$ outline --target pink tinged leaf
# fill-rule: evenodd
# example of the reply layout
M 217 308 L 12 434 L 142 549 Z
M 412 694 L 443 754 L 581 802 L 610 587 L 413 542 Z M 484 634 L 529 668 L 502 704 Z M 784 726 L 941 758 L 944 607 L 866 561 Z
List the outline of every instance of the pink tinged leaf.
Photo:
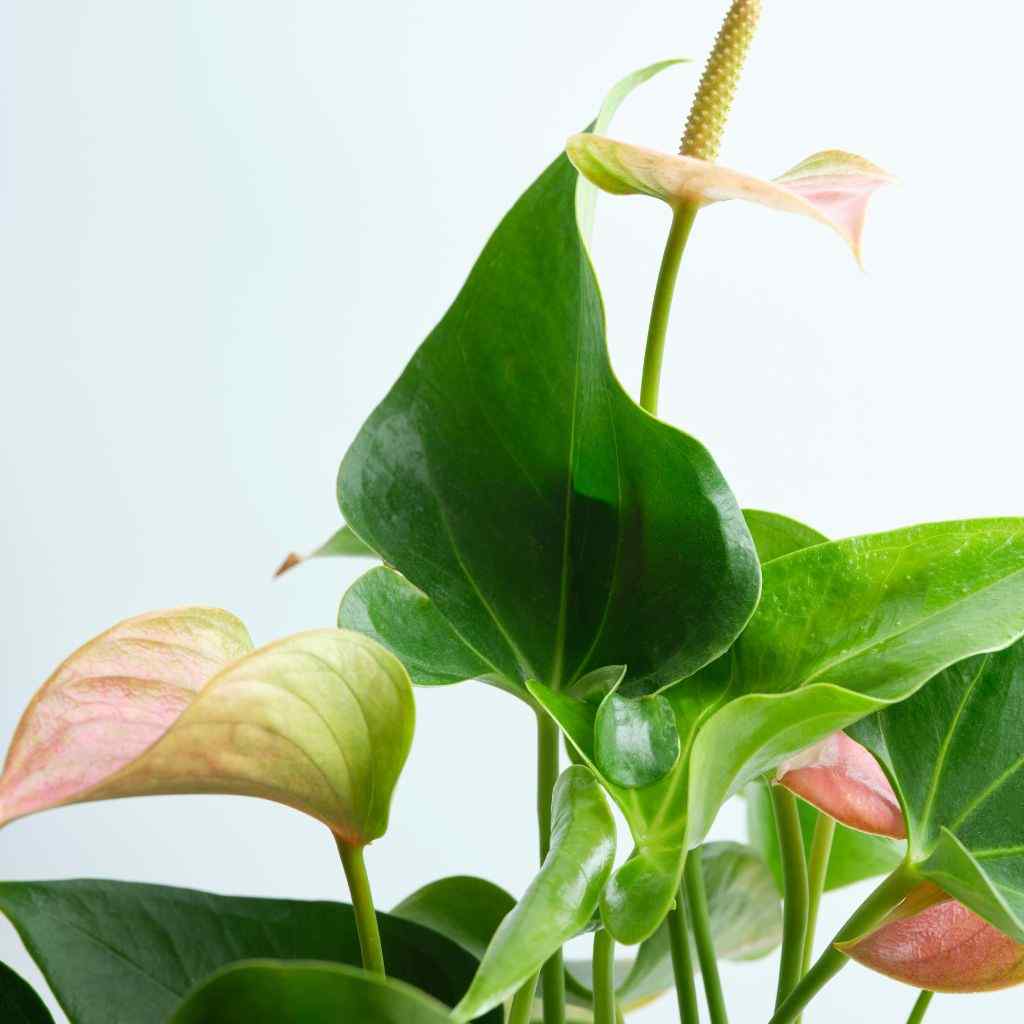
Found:
M 899 802 L 887 779 L 873 756 L 862 746 L 840 731 L 786 762 L 778 769 L 777 782 L 839 822 L 860 831 L 900 838 L 906 838 L 906 828 Z
M 918 988 L 941 992 L 960 993 L 986 991 L 1009 987 L 1024 981 L 1024 948 L 957 901 L 946 899 L 912 916 L 887 923 L 865 938 L 841 947 L 847 955 L 869 968 Z
M 22 717 L 9 750 L 0 784 L 0 824 L 42 810 L 88 798 L 83 795 L 136 758 L 165 733 L 205 683 L 224 667 L 253 648 L 244 626 L 231 614 L 217 609 L 192 607 L 147 614 L 127 620 L 105 632 L 72 654 L 39 690 Z
M 878 188 L 893 181 L 892 177 L 863 158 L 840 151 L 827 151 L 811 156 L 772 183 L 704 160 L 660 152 L 588 133 L 571 136 L 565 149 L 570 160 L 582 175 L 602 190 L 615 194 L 644 194 L 661 199 L 674 207 L 686 202 L 701 205 L 736 199 L 811 218 L 835 230 L 845 240 L 860 263 L 860 242 L 868 200 Z
M 189 633 L 187 642 L 175 645 L 165 638 L 138 640 L 138 624 L 152 617 L 129 621 L 73 654 L 35 699 L 22 720 L 0 786 L 3 816 L 0 822 L 60 804 L 157 794 L 216 793 L 262 797 L 294 807 L 324 822 L 345 843 L 363 845 L 386 830 L 391 795 L 411 744 L 414 714 L 411 682 L 398 660 L 359 633 L 330 629 L 300 634 L 253 651 L 242 626 L 225 612 L 198 611 L 210 618 Z M 161 622 L 196 616 L 195 608 L 155 618 Z

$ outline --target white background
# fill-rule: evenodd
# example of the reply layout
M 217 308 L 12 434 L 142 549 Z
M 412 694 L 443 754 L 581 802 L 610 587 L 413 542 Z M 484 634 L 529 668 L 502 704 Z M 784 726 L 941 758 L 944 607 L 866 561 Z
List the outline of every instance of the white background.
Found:
M 707 52 L 725 1 L 579 0 L 332 2 L 0 1 L 0 345 L 1 604 L 6 664 L 0 727 L 6 739 L 31 694 L 65 653 L 122 616 L 181 603 L 216 603 L 239 613 L 259 641 L 332 621 L 339 596 L 361 565 L 319 562 L 273 584 L 270 573 L 288 548 L 312 546 L 335 528 L 335 467 L 358 426 L 453 297 L 486 236 L 516 196 L 595 111 L 603 90 L 624 73 L 659 58 Z M 662 414 L 709 444 L 743 504 L 792 513 L 834 536 L 934 519 L 1024 512 L 1020 472 L 1020 254 L 1019 14 L 1013 5 L 769 0 L 721 161 L 769 176 L 822 147 L 847 147 L 887 166 L 903 184 L 876 199 L 866 237 L 867 274 L 860 274 L 840 242 L 819 226 L 732 203 L 700 217 L 686 258 L 666 362 Z M 244 799 L 171 798 L 78 807 L 22 821 L 0 834 L 0 877 L 108 876 L 265 895 L 346 896 L 331 841 L 321 827 L 283 808 Z M 442 874 L 473 871 L 521 892 L 534 870 L 532 725 L 528 713 L 495 690 L 471 685 L 419 695 L 419 730 L 387 835 L 368 855 L 380 907 Z M 601 198 L 596 243 L 616 365 L 627 387 L 637 389 L 648 304 L 668 220 L 652 200 Z M 614 127 L 619 137 L 673 150 L 700 67 L 673 69 L 632 97 Z M 903 1021 L 914 993 L 851 966 L 808 1014 L 811 1022 Z M 724 969 L 735 1024 L 765 1021 L 775 974 L 773 960 Z M 929 1021 L 1004 1021 L 1021 1015 L 1022 994 L 936 998 Z M 0 957 L 39 982 L 10 927 L 0 924 Z M 822 934 L 834 930 L 862 892 L 832 898 Z M 645 1024 L 677 1020 L 668 1001 L 633 1018 Z M 741 835 L 740 808 L 726 808 L 717 834 Z

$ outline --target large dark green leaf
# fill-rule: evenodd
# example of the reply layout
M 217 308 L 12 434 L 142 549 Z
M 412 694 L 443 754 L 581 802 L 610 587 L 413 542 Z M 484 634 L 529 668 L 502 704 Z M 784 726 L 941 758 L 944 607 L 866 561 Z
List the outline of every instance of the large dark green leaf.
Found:
M 455 302 L 365 425 L 341 464 L 338 489 L 341 509 L 358 534 L 429 598 L 454 629 L 495 672 L 514 684 L 537 678 L 557 689 L 594 667 L 627 664 L 626 693 L 655 691 L 693 673 L 727 648 L 749 617 L 759 594 L 759 568 L 747 527 L 717 467 L 700 443 L 641 411 L 613 377 L 605 342 L 603 310 L 594 273 L 575 220 L 576 173 L 561 155 L 526 192 L 494 233 Z
M 571 766 L 560 776 L 553 795 L 551 845 L 540 871 L 515 908 L 504 919 L 489 944 L 469 991 L 453 1013 L 453 1019 L 461 1024 L 496 1006 L 515 992 L 564 942 L 588 926 L 612 867 L 615 853 L 615 823 L 595 776 L 583 766 Z
M 53 1018 L 43 1001 L 31 986 L 6 964 L 0 963 L 0 1020 L 5 1024 L 54 1024 Z
M 870 749 L 886 769 L 903 806 L 911 860 L 916 871 L 1018 941 L 1024 942 L 1024 665 L 1024 641 L 1004 651 L 967 659 L 942 673 L 908 701 L 886 709 L 852 729 L 854 737 Z
M 603 780 L 625 815 L 637 844 L 637 854 L 614 874 L 602 904 L 605 923 L 621 942 L 637 942 L 653 932 L 669 907 L 679 880 L 684 850 L 701 842 L 723 802 L 749 781 L 797 751 L 891 703 L 906 698 L 931 677 L 966 656 L 1005 647 L 1024 632 L 1024 519 L 1001 519 L 933 524 L 817 545 L 774 559 L 764 566 L 764 596 L 747 628 L 727 656 L 668 692 L 683 740 L 681 757 L 668 777 L 642 790 L 625 790 Z M 594 709 L 585 703 L 533 684 L 530 691 L 555 716 L 583 759 L 594 767 Z
M 193 890 L 102 880 L 0 883 L 0 908 L 11 920 L 73 1024 L 162 1024 L 181 999 L 197 984 L 223 966 L 244 959 L 267 957 L 358 964 L 361 960 L 353 910 L 346 904 L 222 896 Z M 464 994 L 476 969 L 476 959 L 452 941 L 410 921 L 382 914 L 378 915 L 387 971 L 452 1006 Z M 500 1022 L 500 1015 L 487 1016 L 488 1024 Z
M 451 1024 L 447 1008 L 421 991 L 394 979 L 374 975 L 357 968 L 324 963 L 258 960 L 243 963 L 220 970 L 195 989 L 167 1024 L 321 1024 Z
M 864 833 L 837 823 L 826 875 L 825 890 L 830 891 L 870 878 L 891 872 L 902 861 L 907 845 L 902 841 Z M 749 842 L 769 866 L 781 894 L 783 886 L 781 856 L 771 799 L 767 784 L 761 779 L 748 784 L 745 790 Z M 805 847 L 809 855 L 818 812 L 801 799 L 798 806 Z

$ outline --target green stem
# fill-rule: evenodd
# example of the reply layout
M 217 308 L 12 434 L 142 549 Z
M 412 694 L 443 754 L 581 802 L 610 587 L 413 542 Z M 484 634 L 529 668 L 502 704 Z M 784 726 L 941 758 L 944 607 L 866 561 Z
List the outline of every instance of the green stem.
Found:
M 796 799 L 789 791 L 778 785 L 772 785 L 771 791 L 780 850 L 784 885 L 783 939 L 782 943 L 776 1000 L 776 1009 L 782 1004 L 801 978 L 808 917 L 809 894 L 807 868 L 801 827 Z
M 365 970 L 382 975 L 386 974 L 381 939 L 363 854 L 363 847 L 350 845 L 335 837 L 351 895 L 363 965 Z
M 614 960 L 614 940 L 605 929 L 600 928 L 594 933 L 593 948 L 593 983 L 594 1003 L 593 1024 L 616 1024 L 616 1002 Z
M 640 406 L 652 415 L 657 415 L 660 380 L 664 350 L 671 306 L 682 257 L 698 208 L 695 203 L 684 203 L 676 208 L 663 255 L 653 301 L 643 367 L 640 400 Z
M 824 892 L 828 868 L 835 833 L 836 821 L 828 815 L 820 812 L 817 815 L 809 859 L 809 898 L 801 975 L 806 974 L 812 962 L 814 941 L 821 900 Z
M 540 858 L 542 864 L 549 851 L 552 811 L 552 798 L 559 771 L 560 742 L 557 724 L 543 712 L 538 712 L 537 754 L 537 810 L 539 830 Z M 563 955 L 560 949 L 544 965 L 541 976 L 544 1024 L 565 1024 L 565 983 Z
M 506 1024 L 531 1024 L 532 1018 L 532 1011 L 538 975 L 533 975 L 517 992 L 510 1007 Z
M 853 941 L 872 931 L 892 911 L 897 907 L 918 883 L 913 871 L 904 864 L 882 882 L 848 920 L 813 966 L 774 1014 L 768 1024 L 790 1024 L 827 982 L 837 974 L 848 961 L 848 957 L 836 945 Z
M 694 967 L 690 943 L 687 909 L 683 891 L 681 887 L 676 898 L 676 905 L 668 914 L 668 929 L 673 970 L 681 1024 L 699 1024 L 699 1015 L 694 977 Z
M 710 918 L 701 862 L 701 851 L 699 847 L 688 854 L 684 869 L 684 880 L 692 926 L 710 1016 L 712 1024 L 729 1024 L 718 970 L 716 954 L 711 931 Z
M 930 991 L 922 991 L 916 1001 L 906 1024 L 920 1024 L 924 1017 L 933 997 L 934 993 Z

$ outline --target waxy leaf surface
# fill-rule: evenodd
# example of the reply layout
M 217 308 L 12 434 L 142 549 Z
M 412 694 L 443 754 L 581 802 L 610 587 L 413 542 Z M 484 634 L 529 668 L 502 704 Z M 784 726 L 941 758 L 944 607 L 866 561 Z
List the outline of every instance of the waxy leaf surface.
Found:
M 101 880 L 0 883 L 0 909 L 13 923 L 72 1024 L 163 1024 L 185 995 L 215 971 L 236 961 L 257 958 L 317 960 L 356 965 L 362 963 L 354 913 L 348 904 L 225 896 L 187 889 Z M 424 990 L 451 1006 L 467 991 L 478 961 L 453 941 L 416 923 L 379 912 L 378 918 L 388 974 Z M 501 1024 L 500 1010 L 481 1019 L 488 1024 Z
M 183 1003 L 167 1024 L 266 1024 L 332 1022 L 339 1024 L 451 1024 L 447 1008 L 422 992 L 397 980 L 368 973 L 358 968 L 314 962 L 250 961 L 227 967 L 202 983 Z
M 131 619 L 88 644 L 67 659 L 36 696 L 19 724 L 0 783 L 0 805 L 3 821 L 62 804 L 130 796 L 193 793 L 226 793 L 267 798 L 292 806 L 324 821 L 343 842 L 362 845 L 385 832 L 391 795 L 411 743 L 415 710 L 408 676 L 398 660 L 368 638 L 350 631 L 322 630 L 295 635 L 247 654 L 249 640 L 240 624 L 226 612 L 186 609 Z
M 889 873 L 897 867 L 905 855 L 905 843 L 883 836 L 868 834 L 837 823 L 825 880 L 825 891 L 835 890 L 866 879 Z M 758 779 L 745 788 L 748 839 L 768 866 L 781 893 L 783 889 L 781 856 L 771 799 L 767 783 Z M 798 806 L 805 851 L 809 857 L 818 811 L 801 799 Z
M 966 656 L 1007 646 L 1024 632 L 1024 521 L 1005 518 L 933 524 L 812 546 L 765 563 L 763 597 L 745 632 L 725 657 L 666 693 L 675 710 L 683 751 L 671 774 L 651 787 L 628 791 L 603 780 L 626 817 L 638 847 L 634 857 L 614 874 L 601 907 L 607 927 L 623 943 L 639 942 L 656 928 L 673 900 L 685 851 L 701 842 L 723 802 L 758 775 L 771 771 L 789 756 L 888 704 L 904 699 L 934 675 Z M 594 708 L 534 684 L 530 690 L 559 723 L 579 753 L 593 767 Z
M 653 692 L 691 674 L 724 651 L 743 627 L 757 600 L 760 574 L 752 543 L 737 505 L 711 457 L 699 442 L 644 413 L 621 388 L 610 367 L 597 281 L 576 222 L 576 171 L 560 156 L 526 192 L 494 232 L 456 301 L 366 423 L 342 463 L 338 485 L 340 508 L 359 536 L 428 597 L 460 637 L 504 680 L 519 685 L 536 678 L 558 689 L 591 669 L 617 663 L 629 666 L 623 693 Z
M 28 983 L 6 964 L 0 963 L 0 1019 L 6 1024 L 54 1024 L 53 1018 L 42 999 Z
M 483 658 L 473 652 L 455 632 L 428 597 L 396 571 L 379 565 L 361 576 L 344 595 L 339 608 L 338 627 L 359 631 L 391 650 L 407 669 L 413 682 L 419 685 L 442 685 L 485 676 L 494 670 Z
M 894 180 L 890 175 L 861 157 L 838 150 L 823 151 L 808 158 L 773 181 L 767 181 L 697 158 L 660 152 L 588 132 L 570 136 L 565 150 L 580 173 L 600 189 L 617 195 L 642 194 L 660 199 L 674 207 L 687 203 L 703 205 L 736 198 L 776 210 L 806 216 L 834 229 L 847 243 L 860 261 L 861 236 L 868 202 L 874 192 Z
M 1003 651 L 968 659 L 944 671 L 910 700 L 887 708 L 851 731 L 883 764 L 901 802 L 906 820 L 910 860 L 919 875 L 945 891 L 1019 943 L 1024 943 L 1024 817 L 1020 814 L 1024 792 L 1024 641 Z
M 551 846 L 539 873 L 514 909 L 503 920 L 486 951 L 470 989 L 452 1015 L 456 1022 L 470 1021 L 512 995 L 565 941 L 588 926 L 611 870 L 615 853 L 615 824 L 601 789 L 591 772 L 581 766 L 571 766 L 560 776 L 553 795 Z
M 743 515 L 751 534 L 759 558 L 762 564 L 793 552 L 827 542 L 828 538 L 816 530 L 794 519 L 777 513 L 751 509 L 743 509 Z

